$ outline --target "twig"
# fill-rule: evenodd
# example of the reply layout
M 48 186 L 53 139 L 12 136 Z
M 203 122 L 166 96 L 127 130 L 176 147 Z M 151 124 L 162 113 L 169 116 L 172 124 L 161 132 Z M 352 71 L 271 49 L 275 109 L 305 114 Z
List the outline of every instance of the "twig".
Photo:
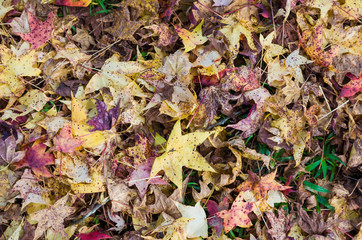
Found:
M 342 104 L 336 108 L 325 115 L 318 120 L 318 122 L 325 118 L 335 111 L 347 104 L 349 101 L 348 99 L 347 101 Z

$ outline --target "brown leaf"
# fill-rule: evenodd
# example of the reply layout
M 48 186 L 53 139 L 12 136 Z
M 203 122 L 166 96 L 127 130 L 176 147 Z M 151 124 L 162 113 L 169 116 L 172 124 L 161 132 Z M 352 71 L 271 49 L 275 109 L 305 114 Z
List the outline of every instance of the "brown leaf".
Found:
M 321 213 L 317 213 L 317 212 L 314 208 L 313 212 L 312 217 L 309 217 L 308 213 L 304 210 L 300 204 L 297 205 L 298 210 L 297 213 L 298 217 L 297 218 L 298 224 L 301 229 L 307 233 L 311 235 L 314 234 L 322 235 L 325 230 L 327 230 L 332 223 L 331 222 L 327 223 L 325 222 Z
M 266 215 L 269 221 L 271 227 L 268 229 L 268 233 L 272 236 L 273 239 L 278 240 L 285 240 L 287 236 L 287 234 L 291 227 L 290 222 L 292 215 L 287 215 L 287 213 L 282 209 L 278 209 L 278 216 L 272 212 L 265 212 Z
M 41 210 L 37 212 L 32 215 L 32 219 L 38 222 L 37 229 L 36 227 L 34 239 L 35 240 L 39 239 L 47 229 L 52 228 L 56 232 L 60 233 L 63 237 L 68 238 L 68 236 L 64 229 L 64 219 L 74 212 L 75 208 L 73 207 L 65 206 L 68 199 L 68 195 L 67 195 L 60 199 L 53 205 L 48 208 Z

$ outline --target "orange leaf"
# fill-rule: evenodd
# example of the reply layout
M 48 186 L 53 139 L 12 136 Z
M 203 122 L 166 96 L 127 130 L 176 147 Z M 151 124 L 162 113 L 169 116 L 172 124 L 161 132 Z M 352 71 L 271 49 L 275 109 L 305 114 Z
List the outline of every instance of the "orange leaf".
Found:
M 225 231 L 226 233 L 233 229 L 236 225 L 243 228 L 247 228 L 252 226 L 252 222 L 248 216 L 249 213 L 253 211 L 254 207 L 254 203 L 250 202 L 244 202 L 243 199 L 242 193 L 240 193 L 235 200 L 232 205 L 231 209 L 227 211 L 225 210 L 222 211 L 217 213 L 216 215 L 224 220 L 224 225 Z
M 91 0 L 77 0 L 79 1 L 75 0 L 56 0 L 56 5 L 68 6 L 77 7 L 86 7 L 93 1 Z
M 338 46 L 332 46 L 331 50 L 325 51 L 324 52 L 323 39 L 323 26 L 319 24 L 314 30 L 312 34 L 309 30 L 304 31 L 301 35 L 298 29 L 298 34 L 300 42 L 301 45 L 308 55 L 314 60 L 315 64 L 316 64 L 322 67 L 328 67 L 331 63 L 334 57 L 338 54 L 340 47 Z
M 243 182 L 242 184 L 238 186 L 237 190 L 240 191 L 244 192 L 249 190 L 253 192 L 255 195 L 257 201 L 261 200 L 266 198 L 266 195 L 269 190 L 280 191 L 282 191 L 291 188 L 290 186 L 284 186 L 278 183 L 274 180 L 276 175 L 276 171 L 267 175 L 263 177 L 259 180 L 258 176 L 254 173 L 250 171 L 249 174 L 247 181 Z

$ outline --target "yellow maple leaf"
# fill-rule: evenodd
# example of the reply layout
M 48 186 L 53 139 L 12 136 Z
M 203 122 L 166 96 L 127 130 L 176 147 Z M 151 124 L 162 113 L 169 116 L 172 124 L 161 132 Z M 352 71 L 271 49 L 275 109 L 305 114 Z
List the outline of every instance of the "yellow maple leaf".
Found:
M 225 36 L 229 42 L 229 49 L 233 56 L 236 56 L 238 53 L 240 45 L 240 39 L 242 35 L 246 38 L 248 44 L 251 49 L 252 50 L 256 50 L 256 49 L 250 28 L 247 23 L 237 19 L 237 17 L 232 14 L 227 18 L 224 18 L 221 22 L 228 25 L 221 28 L 220 30 Z
M 202 36 L 202 26 L 204 21 L 202 20 L 195 28 L 192 32 L 189 31 L 185 29 L 175 26 L 175 29 L 179 36 L 180 36 L 185 47 L 185 52 L 188 52 L 196 48 L 197 45 L 200 45 L 206 42 L 209 39 L 206 37 Z
M 169 137 L 165 153 L 155 159 L 152 169 L 151 173 L 150 178 L 154 177 L 159 172 L 162 170 L 166 173 L 165 174 L 178 188 L 182 189 L 182 167 L 184 166 L 192 169 L 199 170 L 214 172 L 215 171 L 207 162 L 200 153 L 194 150 L 198 145 L 204 142 L 211 133 L 212 132 L 196 132 L 182 135 L 181 130 L 181 126 L 180 121 L 177 121 Z
M 93 148 L 97 146 L 106 141 L 106 137 L 102 134 L 102 131 L 100 131 L 90 132 L 90 131 L 93 127 L 88 125 L 87 122 L 89 120 L 87 115 L 80 101 L 74 97 L 72 99 L 71 112 L 72 110 L 72 128 L 74 136 L 79 139 L 83 141 L 82 146 L 86 148 Z
M 25 89 L 25 85 L 19 77 L 26 76 L 38 76 L 42 71 L 35 66 L 37 58 L 35 50 L 28 51 L 24 54 L 22 54 L 14 48 L 10 49 L 3 45 L 0 45 L 0 57 L 3 68 L 0 68 L 0 97 L 9 97 L 13 94 L 17 94 L 21 93 Z

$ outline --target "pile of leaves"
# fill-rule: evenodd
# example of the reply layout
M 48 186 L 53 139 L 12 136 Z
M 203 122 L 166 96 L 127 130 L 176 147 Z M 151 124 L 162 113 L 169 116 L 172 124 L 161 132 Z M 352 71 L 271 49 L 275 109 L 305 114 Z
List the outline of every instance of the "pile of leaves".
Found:
M 0 231 L 1 239 L 152 239 L 355 239 L 362 239 L 361 211 L 362 201 L 362 142 L 361 137 L 362 121 L 362 5 L 360 0 L 286 0 L 282 1 L 244 0 L 0 0 Z

